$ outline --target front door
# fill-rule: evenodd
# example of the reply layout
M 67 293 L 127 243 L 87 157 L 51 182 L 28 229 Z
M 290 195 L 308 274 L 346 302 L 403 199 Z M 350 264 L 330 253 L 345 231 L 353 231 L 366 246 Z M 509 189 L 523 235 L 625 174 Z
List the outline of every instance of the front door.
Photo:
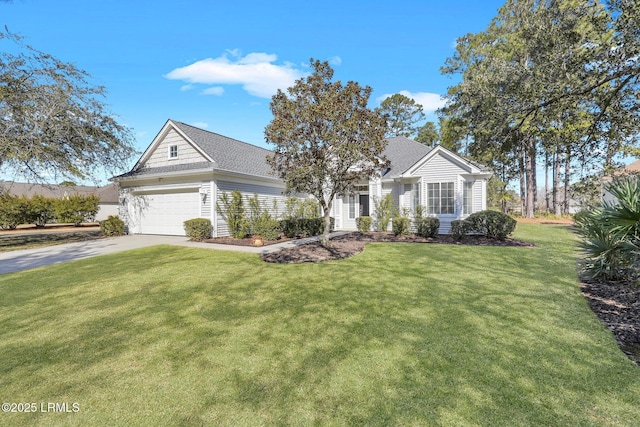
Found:
M 369 195 L 367 194 L 360 194 L 359 197 L 359 215 L 362 216 L 368 216 L 370 215 L 369 206 Z

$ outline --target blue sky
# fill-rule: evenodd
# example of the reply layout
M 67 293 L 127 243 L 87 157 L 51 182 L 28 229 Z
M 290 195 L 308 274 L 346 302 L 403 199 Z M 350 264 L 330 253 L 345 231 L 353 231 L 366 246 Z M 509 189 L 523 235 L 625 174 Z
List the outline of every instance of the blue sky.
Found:
M 374 109 L 387 94 L 402 93 L 423 104 L 426 114 L 443 105 L 440 98 L 455 81 L 440 74 L 439 69 L 453 52 L 456 38 L 470 32 L 483 31 L 505 0 L 391 1 L 348 1 L 299 2 L 279 0 L 261 1 L 148 1 L 0 0 L 0 24 L 25 37 L 27 43 L 64 61 L 72 63 L 92 75 L 94 84 L 106 86 L 106 103 L 122 124 L 132 127 L 140 152 L 148 146 L 168 118 L 174 119 L 240 140 L 269 148 L 264 139 L 264 128 L 272 119 L 268 103 L 278 87 L 284 89 L 307 72 L 310 58 L 330 61 L 335 71 L 334 80 L 353 80 L 373 88 L 369 106 Z M 430 113 L 427 119 L 436 120 Z

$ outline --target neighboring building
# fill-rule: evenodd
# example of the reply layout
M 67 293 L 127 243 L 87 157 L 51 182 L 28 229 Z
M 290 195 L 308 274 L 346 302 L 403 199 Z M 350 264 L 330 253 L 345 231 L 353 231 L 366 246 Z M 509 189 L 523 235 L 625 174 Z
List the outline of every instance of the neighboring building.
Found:
M 23 196 L 30 198 L 36 194 L 51 198 L 63 198 L 67 196 L 78 194 L 83 196 L 94 195 L 100 196 L 99 210 L 94 221 L 100 221 L 106 219 L 110 215 L 118 215 L 119 200 L 117 187 L 114 183 L 102 187 L 96 186 L 70 185 L 44 184 L 36 184 L 7 181 L 5 182 L 0 182 L 0 186 L 5 191 L 12 195 Z
M 127 222 L 129 233 L 184 235 L 183 221 L 197 217 L 210 218 L 214 236 L 228 236 L 228 229 L 216 206 L 223 192 L 238 190 L 248 197 L 258 194 L 269 208 L 275 202 L 283 208 L 285 184 L 272 173 L 266 159 L 271 151 L 172 120 L 168 120 L 130 172 L 113 178 L 120 185 L 120 216 Z M 425 207 L 425 214 L 439 217 L 441 221 L 440 233 L 449 233 L 451 221 L 486 208 L 486 184 L 491 171 L 441 147 L 430 148 L 404 137 L 390 138 L 385 153 L 391 165 L 377 178 L 358 186 L 354 194 L 336 197 L 333 213 L 338 230 L 356 230 L 355 218 L 360 215 L 373 215 L 374 200 L 390 193 L 396 205 L 412 211 L 418 203 Z
M 614 177 L 618 177 L 628 175 L 640 175 L 640 159 L 618 170 L 611 176 L 605 176 L 600 179 L 601 189 L 601 201 L 611 204 L 617 202 L 617 199 L 606 189 L 606 185 L 612 181 Z

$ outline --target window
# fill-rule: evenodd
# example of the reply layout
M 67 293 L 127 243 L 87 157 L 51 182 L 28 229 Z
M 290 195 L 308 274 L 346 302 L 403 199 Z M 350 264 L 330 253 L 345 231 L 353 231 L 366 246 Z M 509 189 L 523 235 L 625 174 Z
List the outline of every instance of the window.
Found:
M 463 189 L 463 214 L 468 215 L 472 213 L 473 207 L 473 182 L 469 181 L 465 181 Z
M 429 214 L 455 214 L 454 182 L 448 182 L 446 183 L 427 183 L 428 211 Z
M 178 146 L 176 145 L 170 145 L 169 148 L 169 158 L 172 159 L 178 158 Z
M 355 216 L 356 208 L 356 199 L 355 195 L 350 195 L 349 194 L 348 199 L 349 219 L 355 219 L 356 215 Z
M 418 182 L 413 184 L 413 192 L 412 209 L 415 213 L 416 208 L 422 204 L 421 195 L 421 184 L 422 183 Z

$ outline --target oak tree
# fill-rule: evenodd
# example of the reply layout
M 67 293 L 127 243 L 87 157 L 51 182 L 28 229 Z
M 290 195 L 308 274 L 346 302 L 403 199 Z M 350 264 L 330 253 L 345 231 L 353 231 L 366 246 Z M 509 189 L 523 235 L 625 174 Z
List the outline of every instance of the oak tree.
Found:
M 273 117 L 265 130 L 266 141 L 275 145 L 274 153 L 266 158 L 277 175 L 285 181 L 287 193 L 305 193 L 313 195 L 318 201 L 323 211 L 324 221 L 323 244 L 329 245 L 330 215 L 335 197 L 351 193 L 357 184 L 367 180 L 386 166 L 387 162 L 382 153 L 386 145 L 386 120 L 381 114 L 368 108 L 367 104 L 372 90 L 369 86 L 361 87 L 357 82 L 349 81 L 344 85 L 339 81 L 332 81 L 334 72 L 329 63 L 311 59 L 310 64 L 313 74 L 298 80 L 284 92 L 280 90 L 273 96 L 270 105 Z
M 10 44 L 4 49 L 0 49 L 0 171 L 35 181 L 59 178 L 82 179 L 95 178 L 100 171 L 119 172 L 135 152 L 133 145 L 134 139 L 131 131 L 117 122 L 104 104 L 105 87 L 92 85 L 89 81 L 91 75 L 71 64 L 63 62 L 24 43 L 23 37 L 10 33 L 6 27 L 4 32 L 0 30 L 0 42 Z

